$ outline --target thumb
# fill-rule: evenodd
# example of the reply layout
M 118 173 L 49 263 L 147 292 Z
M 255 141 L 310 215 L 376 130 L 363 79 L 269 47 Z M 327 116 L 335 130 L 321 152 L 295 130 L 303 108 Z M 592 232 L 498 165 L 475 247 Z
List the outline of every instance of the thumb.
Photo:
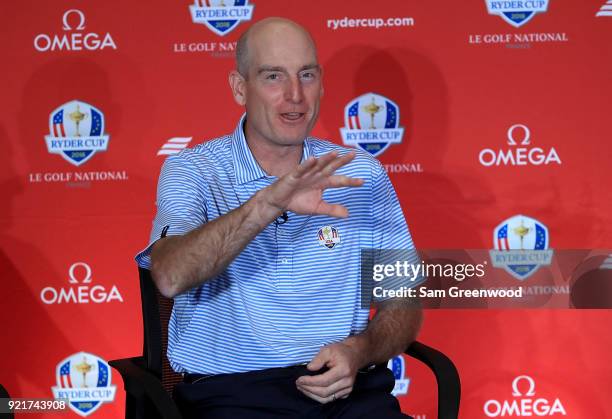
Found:
M 329 356 L 326 354 L 330 353 L 324 348 L 319 351 L 319 352 L 307 365 L 307 369 L 310 371 L 315 371 L 319 370 L 325 366 L 329 360 Z

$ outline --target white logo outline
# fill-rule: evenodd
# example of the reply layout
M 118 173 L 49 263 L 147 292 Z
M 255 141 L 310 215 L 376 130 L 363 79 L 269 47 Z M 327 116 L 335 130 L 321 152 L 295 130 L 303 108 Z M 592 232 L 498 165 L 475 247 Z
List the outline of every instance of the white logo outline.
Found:
M 76 30 L 81 31 L 85 29 L 85 16 L 83 12 L 77 9 L 68 9 L 64 14 L 62 18 L 63 25 L 62 28 L 65 31 L 71 30 L 74 28 L 68 24 L 68 16 L 73 13 L 73 12 L 78 14 L 80 18 L 80 20 L 79 25 L 75 28 L 73 29 Z

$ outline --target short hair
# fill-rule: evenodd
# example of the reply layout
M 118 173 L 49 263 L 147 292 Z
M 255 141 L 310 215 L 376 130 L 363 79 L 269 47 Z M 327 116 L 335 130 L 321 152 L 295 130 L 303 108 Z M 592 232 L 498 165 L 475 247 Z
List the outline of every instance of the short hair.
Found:
M 235 55 L 236 60 L 236 64 L 238 72 L 246 79 L 248 76 L 248 40 L 250 28 L 241 35 L 237 43 Z

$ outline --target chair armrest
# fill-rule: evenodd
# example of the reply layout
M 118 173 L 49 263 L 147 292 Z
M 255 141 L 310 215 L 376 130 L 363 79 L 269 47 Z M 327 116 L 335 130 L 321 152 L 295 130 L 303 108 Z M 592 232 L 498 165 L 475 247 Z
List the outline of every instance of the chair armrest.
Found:
M 405 353 L 410 356 L 422 362 L 432 370 L 436 379 L 438 391 L 438 419 L 456 419 L 458 416 L 461 393 L 461 388 L 460 379 L 456 368 L 452 361 L 445 355 L 439 351 L 415 340 L 406 350 Z
M 128 395 L 138 399 L 145 397 L 154 405 L 163 418 L 168 419 L 182 419 L 182 416 L 175 403 L 171 397 L 164 389 L 159 378 L 143 367 L 144 361 L 142 357 L 134 357 L 109 361 L 109 364 L 119 372 L 123 378 L 125 391 Z

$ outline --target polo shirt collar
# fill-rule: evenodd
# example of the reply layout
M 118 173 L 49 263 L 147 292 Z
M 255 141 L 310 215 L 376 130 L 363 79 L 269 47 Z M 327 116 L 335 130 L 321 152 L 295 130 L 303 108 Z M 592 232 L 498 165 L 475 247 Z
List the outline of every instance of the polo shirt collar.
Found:
M 262 178 L 269 177 L 266 173 L 260 166 L 253 155 L 247 143 L 244 131 L 244 124 L 246 120 L 246 112 L 242 116 L 235 130 L 232 135 L 232 152 L 233 164 L 235 169 L 236 183 L 241 184 L 247 183 Z M 312 146 L 310 137 L 307 137 L 304 141 L 303 145 L 302 162 L 312 155 Z

